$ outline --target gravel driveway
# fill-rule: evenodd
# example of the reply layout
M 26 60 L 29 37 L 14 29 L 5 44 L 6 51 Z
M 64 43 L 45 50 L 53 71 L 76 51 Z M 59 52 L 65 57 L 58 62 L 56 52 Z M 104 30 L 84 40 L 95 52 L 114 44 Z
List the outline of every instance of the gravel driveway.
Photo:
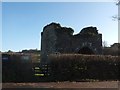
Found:
M 22 90 L 26 88 L 35 88 L 41 90 L 45 89 L 44 90 L 48 89 L 51 90 L 49 89 L 54 90 L 59 90 L 57 89 L 65 90 L 67 89 L 72 90 L 77 90 L 75 89 L 80 90 L 99 90 L 97 89 L 105 90 L 103 89 L 107 90 L 120 90 L 120 89 L 118 89 L 119 85 L 119 81 L 106 81 L 102 82 L 47 82 L 33 83 L 4 83 L 3 82 L 2 87 L 4 90 L 10 88 L 8 89 L 13 88 L 11 89 L 16 88 L 22 88 Z

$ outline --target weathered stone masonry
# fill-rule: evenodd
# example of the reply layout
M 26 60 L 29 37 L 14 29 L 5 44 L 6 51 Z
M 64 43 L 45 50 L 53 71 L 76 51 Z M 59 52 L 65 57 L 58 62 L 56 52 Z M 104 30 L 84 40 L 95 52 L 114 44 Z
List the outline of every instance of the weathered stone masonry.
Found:
M 47 57 L 49 54 L 62 53 L 60 54 L 67 53 L 73 53 L 90 54 L 102 54 L 102 34 L 99 34 L 97 28 L 95 27 L 87 27 L 82 29 L 81 32 L 75 35 L 73 35 L 74 30 L 71 28 L 63 27 L 62 28 L 60 24 L 54 23 L 52 23 L 48 25 L 43 28 L 43 32 L 41 32 L 41 60 L 42 60 L 41 62 L 47 63 L 50 61 L 47 61 Z

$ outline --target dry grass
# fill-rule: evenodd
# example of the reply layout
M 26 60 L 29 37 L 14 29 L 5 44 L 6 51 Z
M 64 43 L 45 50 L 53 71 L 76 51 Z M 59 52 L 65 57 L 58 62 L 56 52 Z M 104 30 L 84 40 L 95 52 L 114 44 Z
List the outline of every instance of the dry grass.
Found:
M 118 60 L 120 57 L 118 56 L 104 55 L 90 55 L 76 54 L 50 54 L 49 57 L 50 59 L 55 60 L 106 60 L 104 61 L 109 60 L 113 60 L 111 61 L 115 60 Z

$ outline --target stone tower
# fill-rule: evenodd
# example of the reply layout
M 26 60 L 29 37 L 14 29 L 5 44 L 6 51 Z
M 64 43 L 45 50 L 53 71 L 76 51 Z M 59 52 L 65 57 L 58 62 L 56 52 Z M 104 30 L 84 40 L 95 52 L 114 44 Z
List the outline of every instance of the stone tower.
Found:
M 49 54 L 61 54 L 66 53 L 64 54 L 72 53 L 89 54 L 102 54 L 102 34 L 99 34 L 97 28 L 95 27 L 87 27 L 82 29 L 78 34 L 74 35 L 73 34 L 74 30 L 71 28 L 63 27 L 62 28 L 60 24 L 54 23 L 52 23 L 48 25 L 43 28 L 43 32 L 41 32 L 41 63 L 49 63 L 48 59 L 47 59 Z

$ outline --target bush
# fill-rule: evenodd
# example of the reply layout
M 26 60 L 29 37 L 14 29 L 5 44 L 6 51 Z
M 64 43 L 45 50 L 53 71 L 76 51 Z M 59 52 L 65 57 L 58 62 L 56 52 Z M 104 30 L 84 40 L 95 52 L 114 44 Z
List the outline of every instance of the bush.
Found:
M 51 72 L 50 70 L 52 80 L 63 81 L 68 80 L 73 81 L 77 81 L 78 79 L 78 81 L 91 79 L 102 80 L 116 80 L 118 79 L 119 71 L 118 73 L 120 64 L 119 57 L 117 56 L 111 56 L 95 55 L 89 55 L 73 54 L 52 54 L 50 55 L 49 56 L 50 63 Z
M 20 55 L 13 55 L 5 54 L 7 55 L 9 56 L 9 59 L 7 60 L 2 60 L 2 82 L 27 82 L 32 81 L 33 77 L 34 73 L 33 75 L 32 68 L 32 63 L 28 61 L 29 62 L 25 62 L 21 59 Z M 4 55 L 4 54 L 2 55 L 3 57 Z

